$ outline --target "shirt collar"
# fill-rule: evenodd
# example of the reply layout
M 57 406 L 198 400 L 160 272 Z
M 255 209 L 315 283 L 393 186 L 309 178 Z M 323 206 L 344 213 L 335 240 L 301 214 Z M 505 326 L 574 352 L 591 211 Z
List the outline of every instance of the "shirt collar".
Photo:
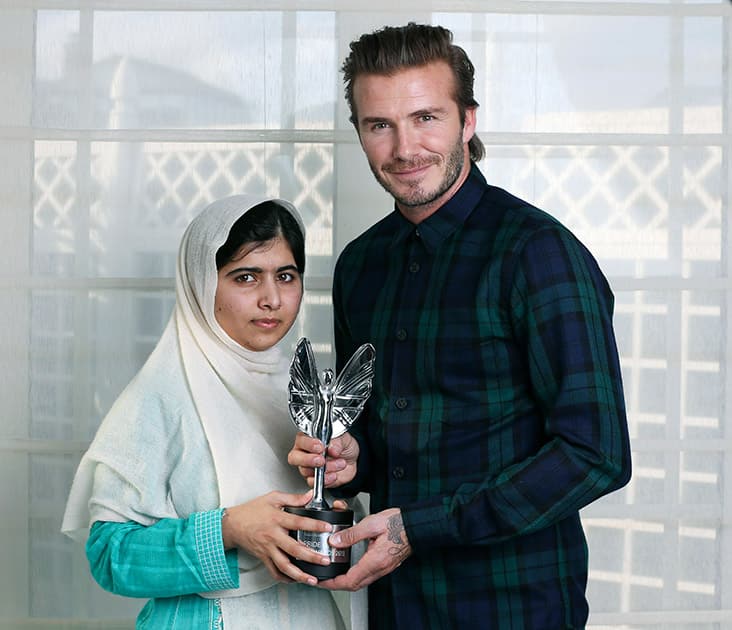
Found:
M 401 244 L 414 232 L 423 242 L 428 252 L 435 253 L 441 244 L 456 230 L 463 225 L 482 197 L 487 184 L 483 175 L 475 164 L 471 162 L 471 169 L 465 181 L 455 194 L 442 206 L 425 220 L 416 225 L 404 218 L 395 206 L 395 213 L 398 217 L 392 245 L 396 246 Z

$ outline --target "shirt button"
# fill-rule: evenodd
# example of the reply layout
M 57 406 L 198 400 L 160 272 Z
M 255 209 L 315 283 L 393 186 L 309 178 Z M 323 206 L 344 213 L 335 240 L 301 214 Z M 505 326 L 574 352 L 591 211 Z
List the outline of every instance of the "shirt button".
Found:
M 408 401 L 404 398 L 398 398 L 395 403 L 396 407 L 401 410 L 406 408 L 408 404 Z
M 393 468 L 392 472 L 392 476 L 396 479 L 402 479 L 404 476 L 405 472 L 403 468 L 404 467 L 398 466 Z
M 420 266 L 418 262 L 414 261 L 410 263 L 408 267 L 408 271 L 413 274 L 419 272 L 420 268 Z
M 407 338 L 407 331 L 404 329 L 399 329 L 396 333 L 396 339 L 399 341 L 405 341 Z

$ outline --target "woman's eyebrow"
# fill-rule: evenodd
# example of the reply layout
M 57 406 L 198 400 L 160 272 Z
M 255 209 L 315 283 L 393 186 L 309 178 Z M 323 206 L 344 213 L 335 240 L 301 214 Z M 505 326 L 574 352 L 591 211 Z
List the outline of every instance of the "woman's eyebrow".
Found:
M 264 269 L 260 267 L 238 267 L 233 269 L 226 273 L 226 277 L 235 274 L 244 272 L 255 273 L 263 273 Z M 293 264 L 289 264 L 277 268 L 275 271 L 279 273 L 292 270 L 297 271 L 297 266 Z
M 238 267 L 233 269 L 226 273 L 227 277 L 231 275 L 243 272 L 258 273 L 262 273 L 263 269 L 259 267 Z

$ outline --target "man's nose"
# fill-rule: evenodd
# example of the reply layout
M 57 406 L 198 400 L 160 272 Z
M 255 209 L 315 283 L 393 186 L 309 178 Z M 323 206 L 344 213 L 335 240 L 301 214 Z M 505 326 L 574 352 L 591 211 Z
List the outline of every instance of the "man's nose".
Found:
M 401 126 L 395 129 L 394 153 L 393 157 L 396 158 L 408 160 L 415 155 L 416 134 L 406 126 Z

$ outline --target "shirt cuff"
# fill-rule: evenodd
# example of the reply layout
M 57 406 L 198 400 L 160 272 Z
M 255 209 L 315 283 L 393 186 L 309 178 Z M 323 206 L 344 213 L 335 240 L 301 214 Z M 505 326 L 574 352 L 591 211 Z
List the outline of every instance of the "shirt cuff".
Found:
M 224 549 L 221 528 L 223 509 L 195 513 L 194 526 L 197 551 L 204 579 L 212 591 L 230 589 L 238 587 L 238 570 L 235 563 L 231 567 Z
M 447 509 L 443 504 L 443 499 L 437 498 L 431 501 L 407 505 L 400 508 L 402 520 L 409 543 L 416 554 L 424 551 L 431 551 L 438 547 L 455 545 L 457 537 L 450 526 Z

